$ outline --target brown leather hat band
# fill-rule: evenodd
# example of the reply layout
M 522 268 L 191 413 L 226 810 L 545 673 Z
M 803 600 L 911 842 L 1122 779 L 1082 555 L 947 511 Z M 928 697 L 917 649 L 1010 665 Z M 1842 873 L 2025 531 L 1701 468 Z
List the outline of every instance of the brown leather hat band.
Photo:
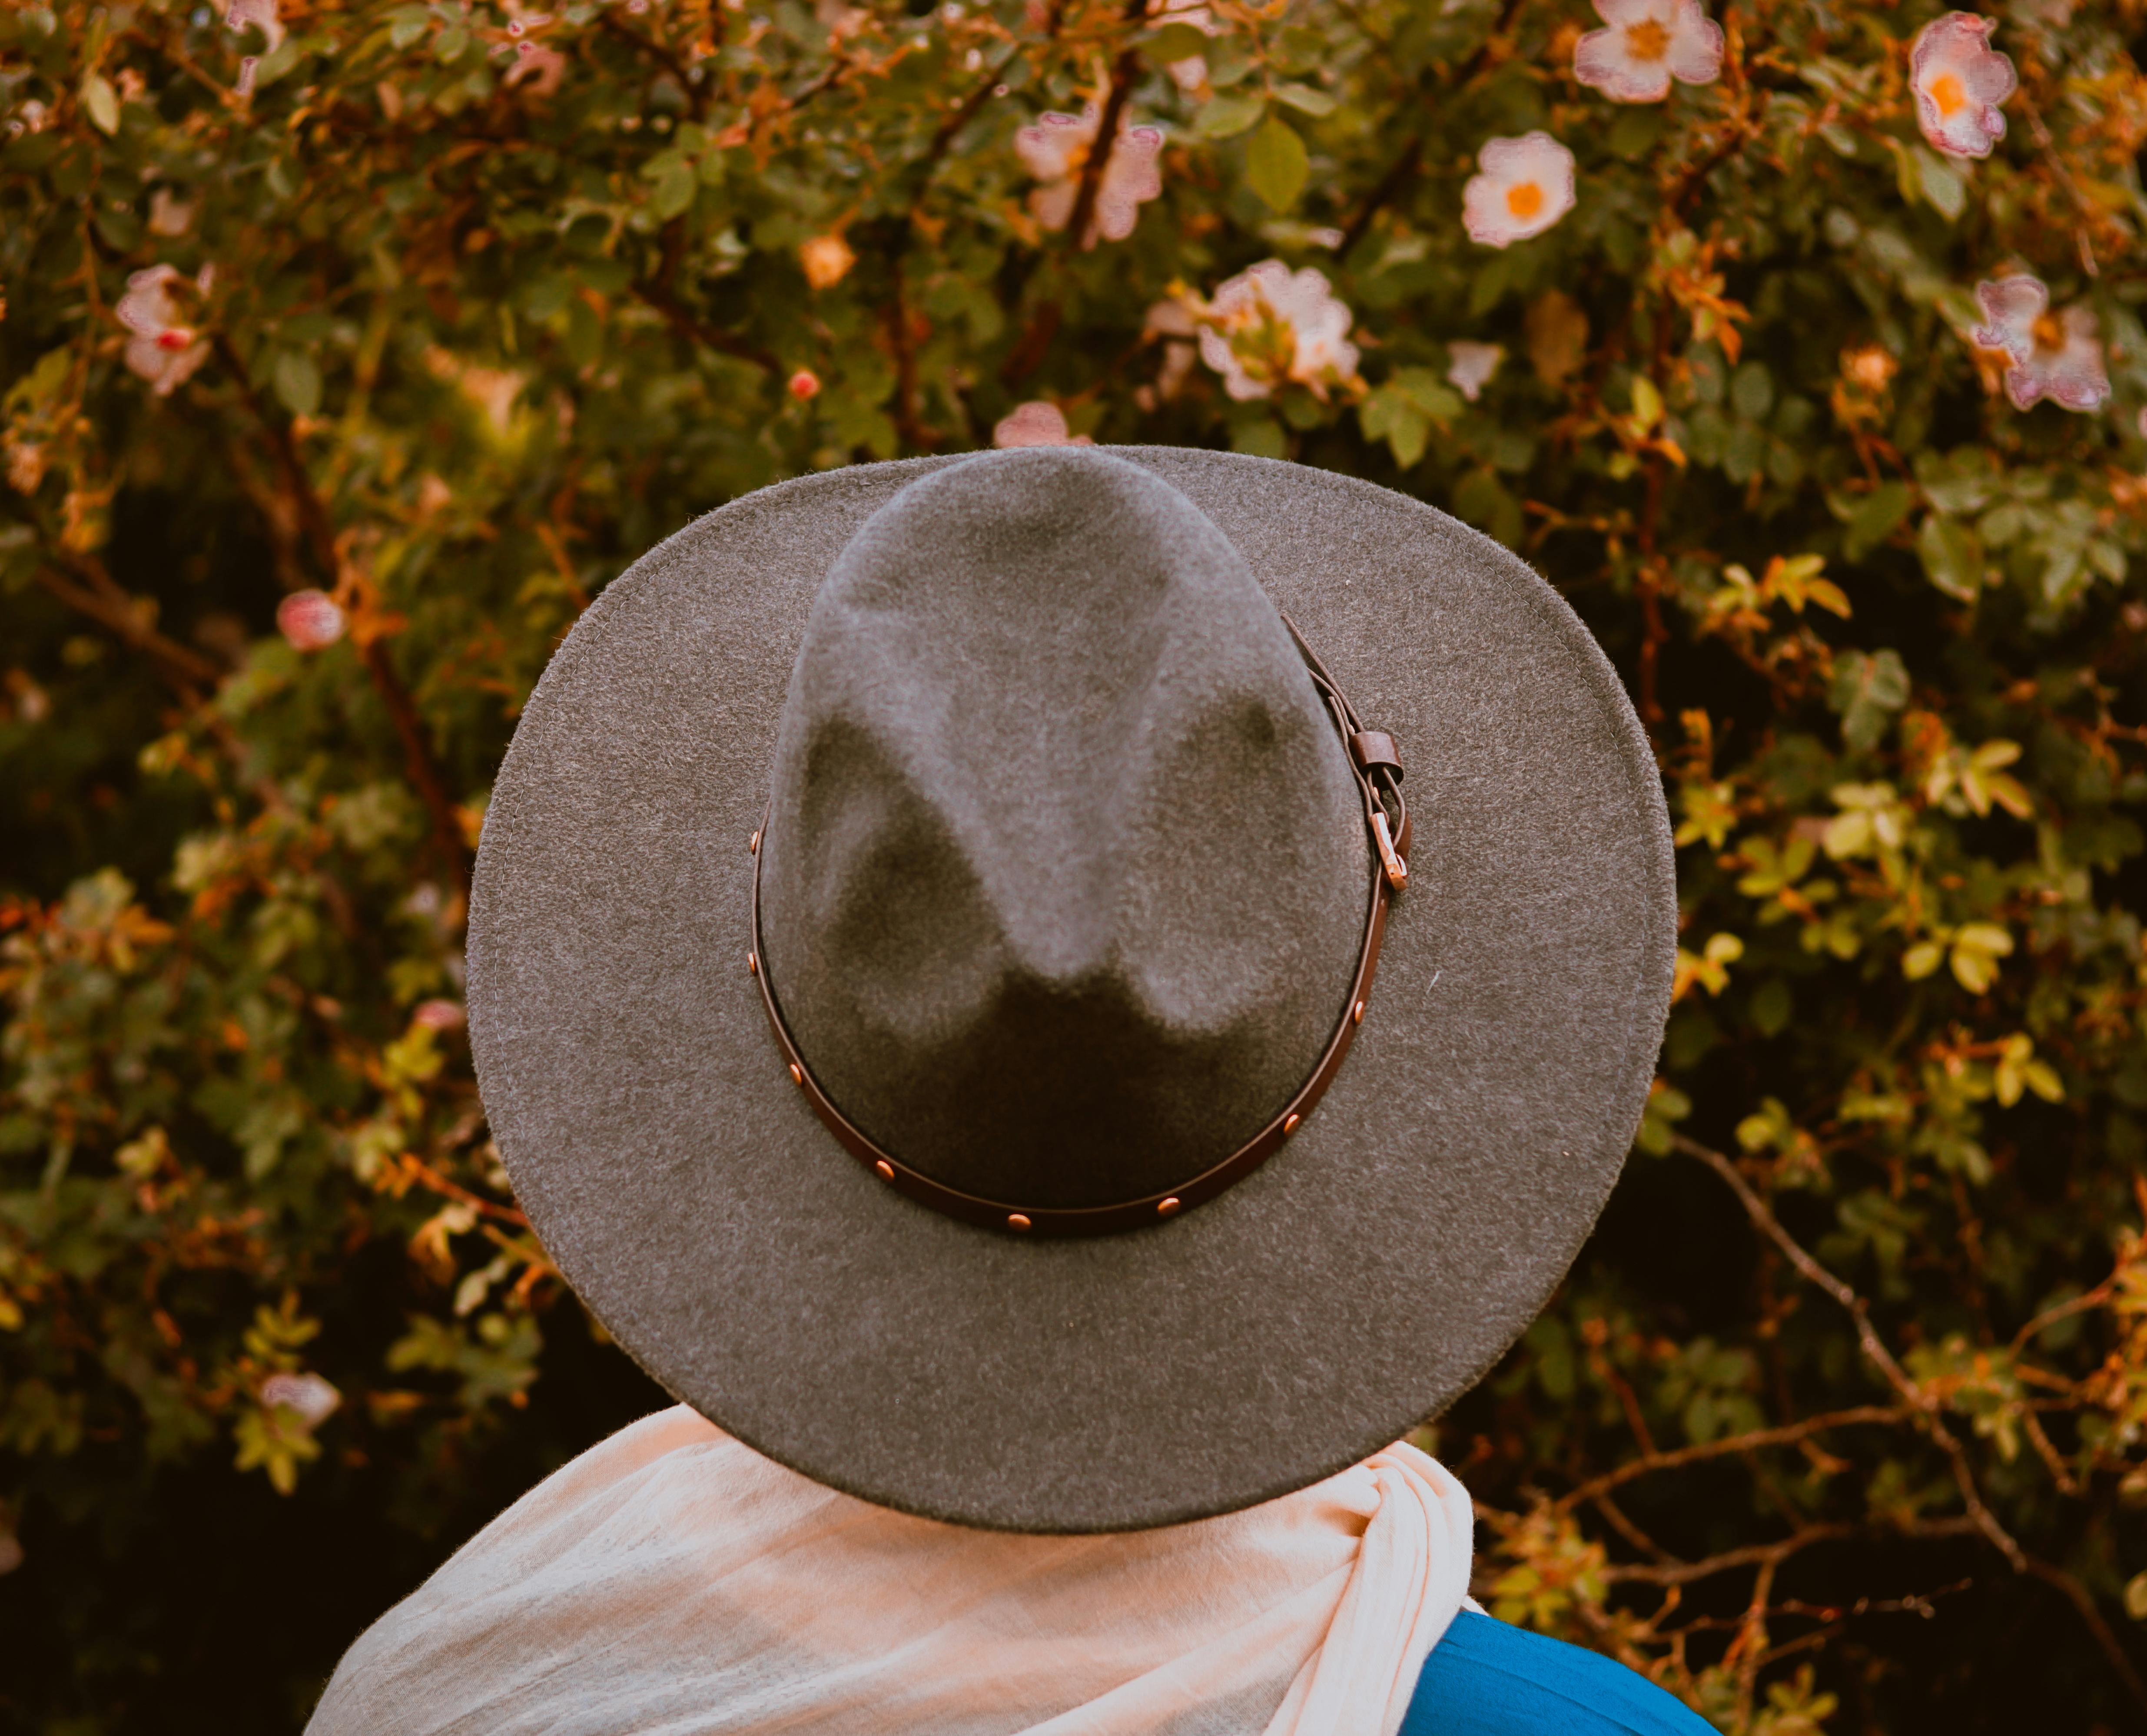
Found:
M 1075 1236 L 1113 1233 L 1164 1221 L 1219 1195 L 1256 1169 L 1297 1131 L 1338 1073 L 1366 1013 L 1389 903 L 1406 882 L 1412 823 L 1397 788 L 1402 769 L 1391 738 L 1365 729 L 1288 618 L 1284 617 L 1341 735 L 1365 804 L 1374 857 L 1364 938 L 1349 1000 L 1319 1062 L 1307 1082 L 1266 1127 L 1221 1162 L 1171 1191 L 1109 1206 L 1078 1208 L 1049 1208 L 983 1199 L 945 1186 L 906 1165 L 878 1146 L 846 1118 L 821 1088 L 783 1020 L 765 963 L 760 924 L 760 831 L 753 834 L 752 950 L 747 961 L 790 1077 L 838 1142 L 883 1183 L 922 1205 L 978 1226 L 1032 1236 Z

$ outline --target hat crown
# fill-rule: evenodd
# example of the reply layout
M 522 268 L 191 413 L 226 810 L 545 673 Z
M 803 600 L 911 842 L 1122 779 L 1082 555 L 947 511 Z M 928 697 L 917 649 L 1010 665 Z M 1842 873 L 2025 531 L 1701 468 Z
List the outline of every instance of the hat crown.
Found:
M 1214 1165 L 1264 1127 L 1310 1076 L 1344 1008 L 1364 925 L 1367 842 L 1345 754 L 1283 623 L 1234 547 L 1184 495 L 1139 467 L 1094 451 L 1038 448 L 980 456 L 912 483 L 859 529 L 816 597 L 781 719 L 761 873 L 762 947 L 785 1020 L 823 1089 L 873 1141 L 935 1182 L 982 1198 L 1068 1208 L 1164 1193 Z

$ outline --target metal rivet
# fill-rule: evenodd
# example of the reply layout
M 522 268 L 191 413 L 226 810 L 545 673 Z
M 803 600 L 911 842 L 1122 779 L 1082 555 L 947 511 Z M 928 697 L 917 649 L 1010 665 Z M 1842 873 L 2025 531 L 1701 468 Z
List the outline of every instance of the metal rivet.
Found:
M 1018 1232 L 1025 1232 L 1032 1228 L 1031 1219 L 1023 1213 L 1015 1213 L 1008 1215 L 1006 1221 L 1008 1228 Z
M 792 1062 L 788 1068 L 794 1083 L 803 1088 L 804 1083 L 804 1077 L 801 1065 Z
M 891 1182 L 894 1179 L 895 1173 L 893 1165 L 883 1159 L 875 1161 L 873 1165 L 874 1170 L 883 1180 Z
M 1284 1138 L 1289 1137 L 1300 1123 L 1302 1118 L 1299 1114 L 1294 1113 L 1286 1117 L 1282 1130 Z
M 1365 1011 L 1365 1002 L 1361 999 L 1355 1003 L 1352 1013 L 1353 1022 L 1361 1024 Z
M 749 843 L 749 853 L 757 854 L 762 833 L 757 828 L 753 833 Z
M 1168 1216 L 1179 1210 L 1182 1203 L 1181 1199 L 1174 1195 L 1165 1198 L 1159 1203 L 1157 1208 L 1159 1216 Z
M 748 973 L 753 975 L 758 975 L 758 965 L 757 956 L 754 953 L 749 952 L 748 957 Z

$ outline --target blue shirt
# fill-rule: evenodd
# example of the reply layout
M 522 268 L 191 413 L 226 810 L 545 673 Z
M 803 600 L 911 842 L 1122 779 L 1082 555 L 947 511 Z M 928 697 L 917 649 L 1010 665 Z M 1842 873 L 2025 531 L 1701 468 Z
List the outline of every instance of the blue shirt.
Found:
M 1717 1736 L 1713 1726 L 1666 1692 L 1611 1658 L 1465 1610 L 1459 1613 L 1428 1658 L 1399 1736 Z

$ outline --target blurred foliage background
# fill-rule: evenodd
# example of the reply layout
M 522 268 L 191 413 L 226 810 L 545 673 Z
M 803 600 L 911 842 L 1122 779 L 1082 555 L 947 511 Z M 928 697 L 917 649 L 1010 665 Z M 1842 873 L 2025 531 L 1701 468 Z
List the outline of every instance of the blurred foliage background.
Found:
M 2147 980 L 2141 934 L 2147 358 L 2139 0 L 2018 0 L 1985 18 L 1840 0 L 555 0 L 552 12 L 469 0 L 0 4 L 0 1728 L 48 1733 L 293 1730 L 355 1633 L 531 1481 L 662 1398 L 578 1309 L 511 1202 L 473 1085 L 459 1003 L 464 886 L 491 778 L 525 693 L 577 614 L 630 559 L 693 516 L 784 475 L 873 458 L 1039 439 L 1227 445 L 1369 476 L 1478 523 L 1543 570 L 1609 647 L 1657 743 L 1679 826 L 1685 939 L 1661 1078 L 1624 1183 L 1561 1296 L 1498 1373 L 1429 1432 L 1483 1505 L 1479 1592 L 1499 1613 L 1616 1654 L 1744 1735 L 2147 1728 Z

